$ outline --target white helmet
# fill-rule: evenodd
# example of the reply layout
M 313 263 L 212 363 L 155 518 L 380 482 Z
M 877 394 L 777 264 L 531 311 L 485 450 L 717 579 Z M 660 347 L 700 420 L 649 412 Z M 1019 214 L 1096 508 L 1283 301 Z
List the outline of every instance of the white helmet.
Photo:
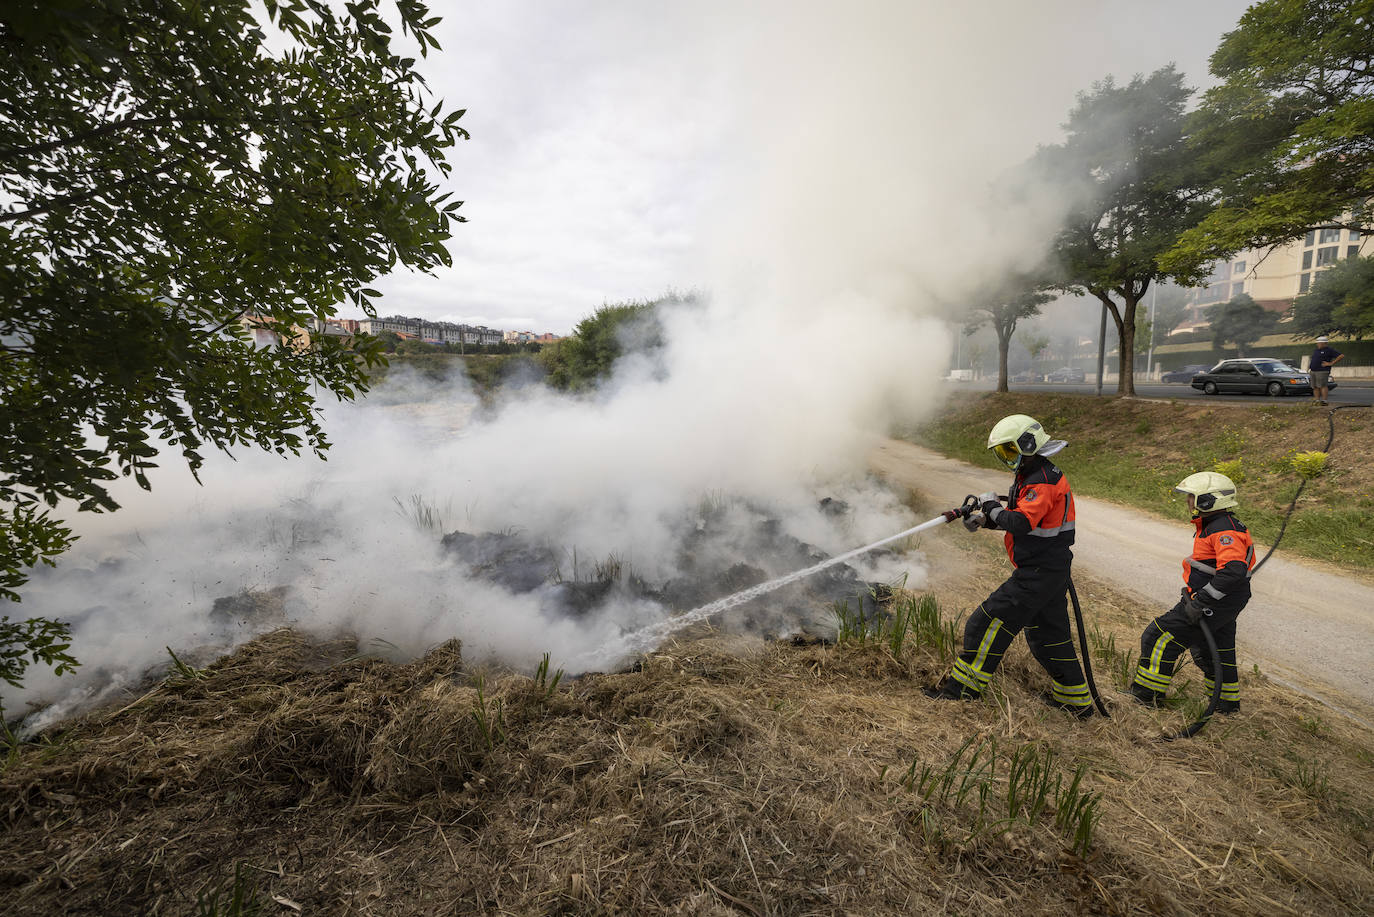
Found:
M 1233 481 L 1227 476 L 1215 471 L 1204 471 L 1189 475 L 1175 487 L 1175 491 L 1190 495 L 1193 499 L 1190 503 L 1190 508 L 1194 517 L 1207 513 L 1238 507 L 1237 488 Z
M 989 434 L 987 447 L 1009 468 L 1016 469 L 1024 456 L 1040 454 L 1050 455 L 1062 449 L 1063 443 L 1058 443 L 1058 447 L 1051 450 L 1044 449 L 1051 441 L 1039 422 L 1025 414 L 1013 414 L 1004 418 L 997 423 Z

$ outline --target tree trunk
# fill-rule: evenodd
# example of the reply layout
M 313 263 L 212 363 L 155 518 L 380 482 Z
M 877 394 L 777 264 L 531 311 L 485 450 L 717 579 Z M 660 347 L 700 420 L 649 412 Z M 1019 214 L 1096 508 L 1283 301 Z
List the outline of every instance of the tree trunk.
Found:
M 1118 395 L 1134 396 L 1134 363 L 1135 317 L 1139 297 L 1125 296 L 1120 328 L 1120 365 L 1118 389 Z
M 999 360 L 999 374 L 997 391 L 1001 393 L 1009 393 L 1008 359 L 1009 347 L 1011 336 L 1011 330 L 1004 331 L 999 327 L 996 329 L 998 338 Z

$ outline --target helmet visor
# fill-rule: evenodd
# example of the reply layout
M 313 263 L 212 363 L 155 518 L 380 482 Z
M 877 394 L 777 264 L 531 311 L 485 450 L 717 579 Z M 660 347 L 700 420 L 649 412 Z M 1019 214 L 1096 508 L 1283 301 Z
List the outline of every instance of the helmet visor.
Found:
M 995 455 L 1005 464 L 1014 468 L 1022 455 L 1013 443 L 1000 443 L 991 448 Z

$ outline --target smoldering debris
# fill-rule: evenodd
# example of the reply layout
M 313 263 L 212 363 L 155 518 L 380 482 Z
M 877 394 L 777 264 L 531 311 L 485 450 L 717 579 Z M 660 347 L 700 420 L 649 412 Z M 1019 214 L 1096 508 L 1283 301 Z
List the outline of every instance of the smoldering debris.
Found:
M 826 552 L 784 531 L 780 519 L 744 501 L 723 501 L 701 508 L 674 527 L 678 536 L 672 575 L 654 581 L 634 569 L 633 562 L 617 555 L 591 561 L 512 532 L 490 533 L 451 532 L 442 538 L 442 547 L 474 578 L 486 580 L 517 594 L 534 594 L 544 615 L 552 619 L 585 619 L 619 603 L 648 601 L 663 607 L 665 616 L 706 606 L 710 602 L 828 559 Z M 770 638 L 801 635 L 827 640 L 834 637 L 834 607 L 844 602 L 849 612 L 868 618 L 878 614 L 891 593 L 891 583 L 868 581 L 855 566 L 838 564 L 814 575 L 738 606 L 712 623 L 729 630 L 740 630 Z M 850 512 L 845 502 L 827 497 L 817 505 L 822 515 L 843 531 Z M 873 560 L 896 558 L 895 551 L 873 551 Z

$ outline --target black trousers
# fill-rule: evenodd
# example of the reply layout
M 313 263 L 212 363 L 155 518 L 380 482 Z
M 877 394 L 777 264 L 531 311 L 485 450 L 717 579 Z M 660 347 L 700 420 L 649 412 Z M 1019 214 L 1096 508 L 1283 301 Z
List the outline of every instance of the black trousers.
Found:
M 1207 691 L 1213 690 L 1215 666 L 1200 627 L 1188 621 L 1181 601 L 1169 611 L 1155 619 L 1146 627 L 1141 638 L 1141 654 L 1133 681 L 1134 685 L 1160 693 L 1168 691 L 1179 658 L 1185 649 L 1189 650 L 1195 664 L 1202 670 Z M 1217 611 L 1206 620 L 1218 649 L 1222 674 L 1222 701 L 1239 701 L 1239 685 L 1235 646 L 1236 625 L 1240 609 L 1228 612 Z
M 1003 655 L 1017 634 L 1024 630 L 1031 654 L 1052 677 L 1054 700 L 1074 706 L 1089 706 L 1091 697 L 1072 642 L 1066 594 L 1071 570 L 1024 566 L 1015 568 L 1011 577 L 993 592 L 971 615 L 965 627 L 963 649 L 955 663 L 951 676 L 971 692 L 982 693 L 1000 663 Z

